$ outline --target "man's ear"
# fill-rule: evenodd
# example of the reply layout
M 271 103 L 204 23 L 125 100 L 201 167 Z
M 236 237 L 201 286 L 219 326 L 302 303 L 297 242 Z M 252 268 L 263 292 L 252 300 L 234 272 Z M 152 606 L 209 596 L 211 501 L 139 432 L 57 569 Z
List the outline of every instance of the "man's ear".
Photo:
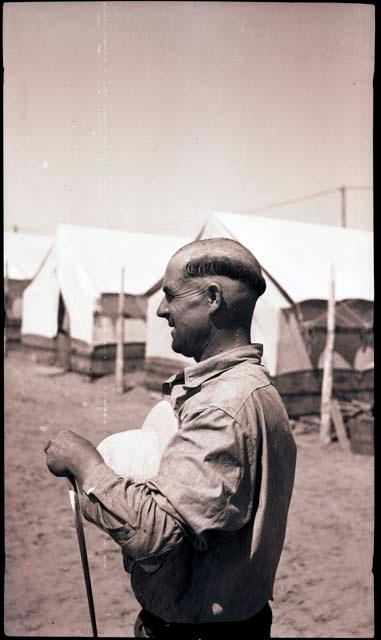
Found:
M 207 293 L 209 305 L 212 307 L 211 311 L 215 312 L 220 309 L 223 303 L 223 292 L 221 286 L 217 283 L 212 282 L 209 286 L 208 284 Z

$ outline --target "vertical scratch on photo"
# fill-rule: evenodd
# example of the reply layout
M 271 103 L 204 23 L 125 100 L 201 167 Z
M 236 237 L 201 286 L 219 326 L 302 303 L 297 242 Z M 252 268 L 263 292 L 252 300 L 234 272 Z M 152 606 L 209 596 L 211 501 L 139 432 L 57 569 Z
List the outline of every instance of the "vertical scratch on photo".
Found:
M 108 20 L 108 3 L 105 1 L 97 4 L 97 50 L 98 62 L 97 85 L 97 139 L 101 141 L 97 151 L 98 168 L 97 193 L 101 203 L 103 226 L 107 228 L 106 203 L 106 195 L 108 191 L 108 179 L 107 170 L 109 162 L 109 155 L 108 150 L 109 142 L 108 119 L 107 115 L 108 81 L 107 69 L 108 59 L 108 32 L 107 28 Z M 103 361 L 107 360 L 106 347 L 106 328 L 102 310 L 103 354 Z M 103 423 L 107 424 L 107 410 L 106 387 L 103 383 Z

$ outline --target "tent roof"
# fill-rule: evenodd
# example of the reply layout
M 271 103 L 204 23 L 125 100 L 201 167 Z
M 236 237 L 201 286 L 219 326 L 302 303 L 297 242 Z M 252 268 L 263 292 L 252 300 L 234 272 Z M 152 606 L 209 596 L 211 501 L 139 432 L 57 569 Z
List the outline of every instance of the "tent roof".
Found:
M 74 255 L 86 272 L 95 289 L 100 293 L 119 293 L 121 285 L 121 269 L 125 267 L 124 280 L 124 292 L 133 295 L 143 294 L 163 275 L 169 259 L 188 239 L 175 236 L 164 236 L 156 234 L 136 233 L 119 230 L 86 226 L 68 225 L 59 225 L 57 232 L 56 243 L 60 262 L 65 260 L 65 255 L 70 256 Z
M 44 235 L 39 235 L 11 232 L 4 232 L 4 252 L 3 256 L 4 274 L 7 273 L 9 279 L 20 280 L 31 280 L 35 275 L 48 252 L 53 241 L 51 237 Z
M 280 219 L 220 212 L 215 212 L 207 223 L 202 236 L 215 235 L 233 237 L 249 248 L 257 258 L 266 272 L 284 289 L 294 302 L 300 302 L 307 299 L 325 299 L 329 298 L 330 266 L 332 262 L 335 270 L 335 299 L 360 298 L 373 301 L 373 234 L 369 232 L 332 226 L 298 222 Z

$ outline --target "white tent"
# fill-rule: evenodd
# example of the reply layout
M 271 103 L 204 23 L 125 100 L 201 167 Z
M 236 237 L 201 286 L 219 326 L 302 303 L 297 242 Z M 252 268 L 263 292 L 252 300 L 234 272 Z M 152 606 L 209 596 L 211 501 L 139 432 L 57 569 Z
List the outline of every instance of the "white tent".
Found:
M 324 306 L 329 294 L 330 266 L 334 264 L 335 274 L 336 300 L 352 299 L 373 300 L 373 238 L 370 232 L 262 217 L 224 213 L 213 213 L 198 238 L 229 237 L 239 241 L 252 251 L 262 265 L 267 285 L 266 293 L 257 301 L 252 328 L 252 341 L 264 344 L 264 362 L 272 376 L 290 372 L 312 369 L 313 365 L 300 325 L 300 313 L 303 301 L 318 300 Z M 155 312 L 160 300 L 160 291 L 155 291 L 149 300 L 147 316 L 146 372 L 148 385 L 158 389 L 162 380 L 178 368 L 192 362 L 172 352 L 170 346 L 171 340 L 165 321 L 156 317 Z
M 20 330 L 22 310 L 22 295 L 24 290 L 34 277 L 47 254 L 52 243 L 52 238 L 45 235 L 39 235 L 16 232 L 4 232 L 4 248 L 3 259 L 4 277 L 5 281 L 4 288 L 7 299 L 6 303 L 7 321 L 7 339 L 20 339 Z
M 60 330 L 66 329 L 70 334 L 72 352 L 77 355 L 92 355 L 98 349 L 102 355 L 98 360 L 113 357 L 115 353 L 118 295 L 121 288 L 122 267 L 124 269 L 125 315 L 125 344 L 140 345 L 144 352 L 146 333 L 145 325 L 146 309 L 146 299 L 144 295 L 151 284 L 163 274 L 168 259 L 185 241 L 173 236 L 162 236 L 91 227 L 68 225 L 59 225 L 53 246 L 45 262 L 33 281 L 24 292 L 22 332 L 24 343 L 41 347 L 55 348 L 53 344 Z M 140 348 L 138 357 L 143 357 Z
M 39 235 L 16 232 L 4 232 L 4 251 L 3 258 L 4 274 L 10 280 L 29 281 L 33 279 L 48 252 L 52 242 L 52 238 L 46 235 Z
M 335 270 L 336 300 L 356 298 L 374 300 L 373 275 L 373 236 L 371 232 L 332 226 L 298 222 L 273 218 L 225 213 L 215 213 L 210 219 L 203 230 L 202 237 L 217 237 L 223 235 L 237 239 L 252 251 L 269 277 L 273 278 L 295 302 L 310 299 L 327 299 L 330 279 L 330 266 L 332 262 Z

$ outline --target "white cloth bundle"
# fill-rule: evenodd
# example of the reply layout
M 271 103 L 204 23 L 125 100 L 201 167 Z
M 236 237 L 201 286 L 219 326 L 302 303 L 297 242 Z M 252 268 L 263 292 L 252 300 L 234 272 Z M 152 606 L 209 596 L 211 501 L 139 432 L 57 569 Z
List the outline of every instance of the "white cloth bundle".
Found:
M 155 476 L 159 469 L 162 454 L 169 441 L 178 429 L 178 422 L 169 401 L 163 400 L 154 406 L 147 416 L 141 428 L 117 433 L 107 437 L 98 444 L 97 449 L 102 456 L 106 464 L 117 474 L 125 478 L 129 478 L 137 482 L 143 482 Z

